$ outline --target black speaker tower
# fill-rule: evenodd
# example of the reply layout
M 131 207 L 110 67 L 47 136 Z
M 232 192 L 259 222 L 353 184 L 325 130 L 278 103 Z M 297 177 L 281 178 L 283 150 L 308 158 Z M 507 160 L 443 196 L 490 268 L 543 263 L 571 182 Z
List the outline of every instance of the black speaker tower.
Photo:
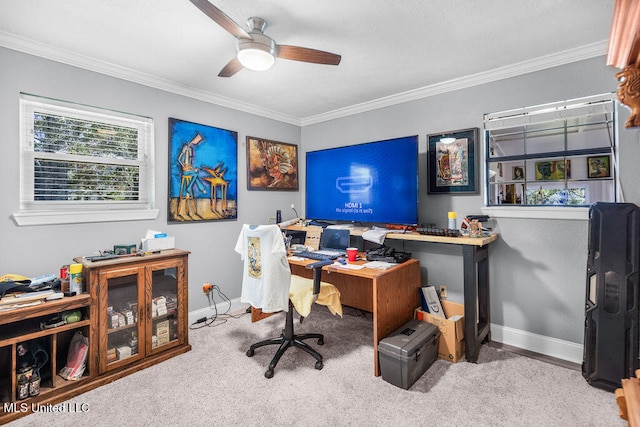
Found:
M 584 347 L 582 370 L 583 376 L 593 386 L 611 391 L 621 387 L 621 379 L 635 376 L 634 372 L 639 366 L 639 325 L 638 296 L 640 257 L 640 209 L 636 205 L 628 203 L 598 203 L 592 205 L 589 212 L 589 234 L 586 288 L 586 301 Z

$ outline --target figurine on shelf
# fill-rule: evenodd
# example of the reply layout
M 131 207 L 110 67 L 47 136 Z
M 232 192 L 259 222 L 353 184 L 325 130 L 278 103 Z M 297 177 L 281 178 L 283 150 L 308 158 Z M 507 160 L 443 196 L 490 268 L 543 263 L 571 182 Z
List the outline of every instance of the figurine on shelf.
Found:
M 631 113 L 624 126 L 628 128 L 640 126 L 640 68 L 633 66 L 627 66 L 620 72 L 615 75 L 619 82 L 619 88 L 617 92 L 618 98 L 622 103 L 631 109 Z

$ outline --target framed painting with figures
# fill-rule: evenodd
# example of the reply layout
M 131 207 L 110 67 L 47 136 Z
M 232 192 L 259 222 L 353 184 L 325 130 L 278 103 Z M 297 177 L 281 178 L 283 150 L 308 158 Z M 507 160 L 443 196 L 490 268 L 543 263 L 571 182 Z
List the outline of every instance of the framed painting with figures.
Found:
M 247 136 L 246 141 L 247 163 L 247 190 L 295 191 L 299 189 L 298 180 L 298 154 L 296 145 L 259 138 Z
M 189 223 L 206 221 L 229 220 L 237 220 L 237 132 L 173 118 L 169 118 L 169 166 L 168 223 L 178 222 Z
M 428 194 L 477 193 L 476 176 L 476 143 L 478 135 L 478 128 L 471 128 L 462 130 L 428 135 Z

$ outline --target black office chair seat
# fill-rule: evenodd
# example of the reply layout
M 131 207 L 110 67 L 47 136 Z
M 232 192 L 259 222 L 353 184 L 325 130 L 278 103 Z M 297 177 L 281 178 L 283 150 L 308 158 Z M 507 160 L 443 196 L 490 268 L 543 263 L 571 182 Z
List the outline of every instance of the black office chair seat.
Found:
M 258 342 L 250 346 L 246 353 L 247 357 L 253 357 L 257 348 L 270 345 L 280 345 L 280 346 L 270 363 L 265 375 L 266 378 L 272 378 L 274 374 L 274 369 L 282 356 L 288 348 L 295 347 L 302 349 L 316 359 L 315 369 L 321 370 L 323 367 L 323 356 L 303 340 L 314 338 L 318 340 L 317 345 L 324 345 L 324 338 L 323 334 L 311 333 L 297 335 L 294 333 L 293 320 L 293 316 L 294 308 L 293 303 L 289 299 L 289 307 L 286 314 L 285 327 L 279 337 Z M 320 286 L 321 270 L 324 265 L 332 264 L 334 261 L 326 260 L 307 265 L 306 268 L 313 269 L 313 293 L 317 296 L 320 291 Z

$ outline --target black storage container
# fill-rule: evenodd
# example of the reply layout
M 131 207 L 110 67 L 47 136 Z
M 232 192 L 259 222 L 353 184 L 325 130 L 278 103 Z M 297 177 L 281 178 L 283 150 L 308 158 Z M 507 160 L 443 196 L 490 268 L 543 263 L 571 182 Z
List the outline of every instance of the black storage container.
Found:
M 621 386 L 621 379 L 634 376 L 634 372 L 639 366 L 638 286 L 640 271 L 640 209 L 636 205 L 628 203 L 603 203 L 597 202 L 589 210 L 589 235 L 587 267 L 584 348 L 582 371 L 584 378 L 592 385 L 606 390 L 613 391 Z
M 381 341 L 378 346 L 378 353 L 382 378 L 386 381 L 405 390 L 410 388 L 424 373 L 438 357 L 438 348 L 440 332 L 436 326 L 430 323 L 417 320 L 411 320 L 400 328 Z

